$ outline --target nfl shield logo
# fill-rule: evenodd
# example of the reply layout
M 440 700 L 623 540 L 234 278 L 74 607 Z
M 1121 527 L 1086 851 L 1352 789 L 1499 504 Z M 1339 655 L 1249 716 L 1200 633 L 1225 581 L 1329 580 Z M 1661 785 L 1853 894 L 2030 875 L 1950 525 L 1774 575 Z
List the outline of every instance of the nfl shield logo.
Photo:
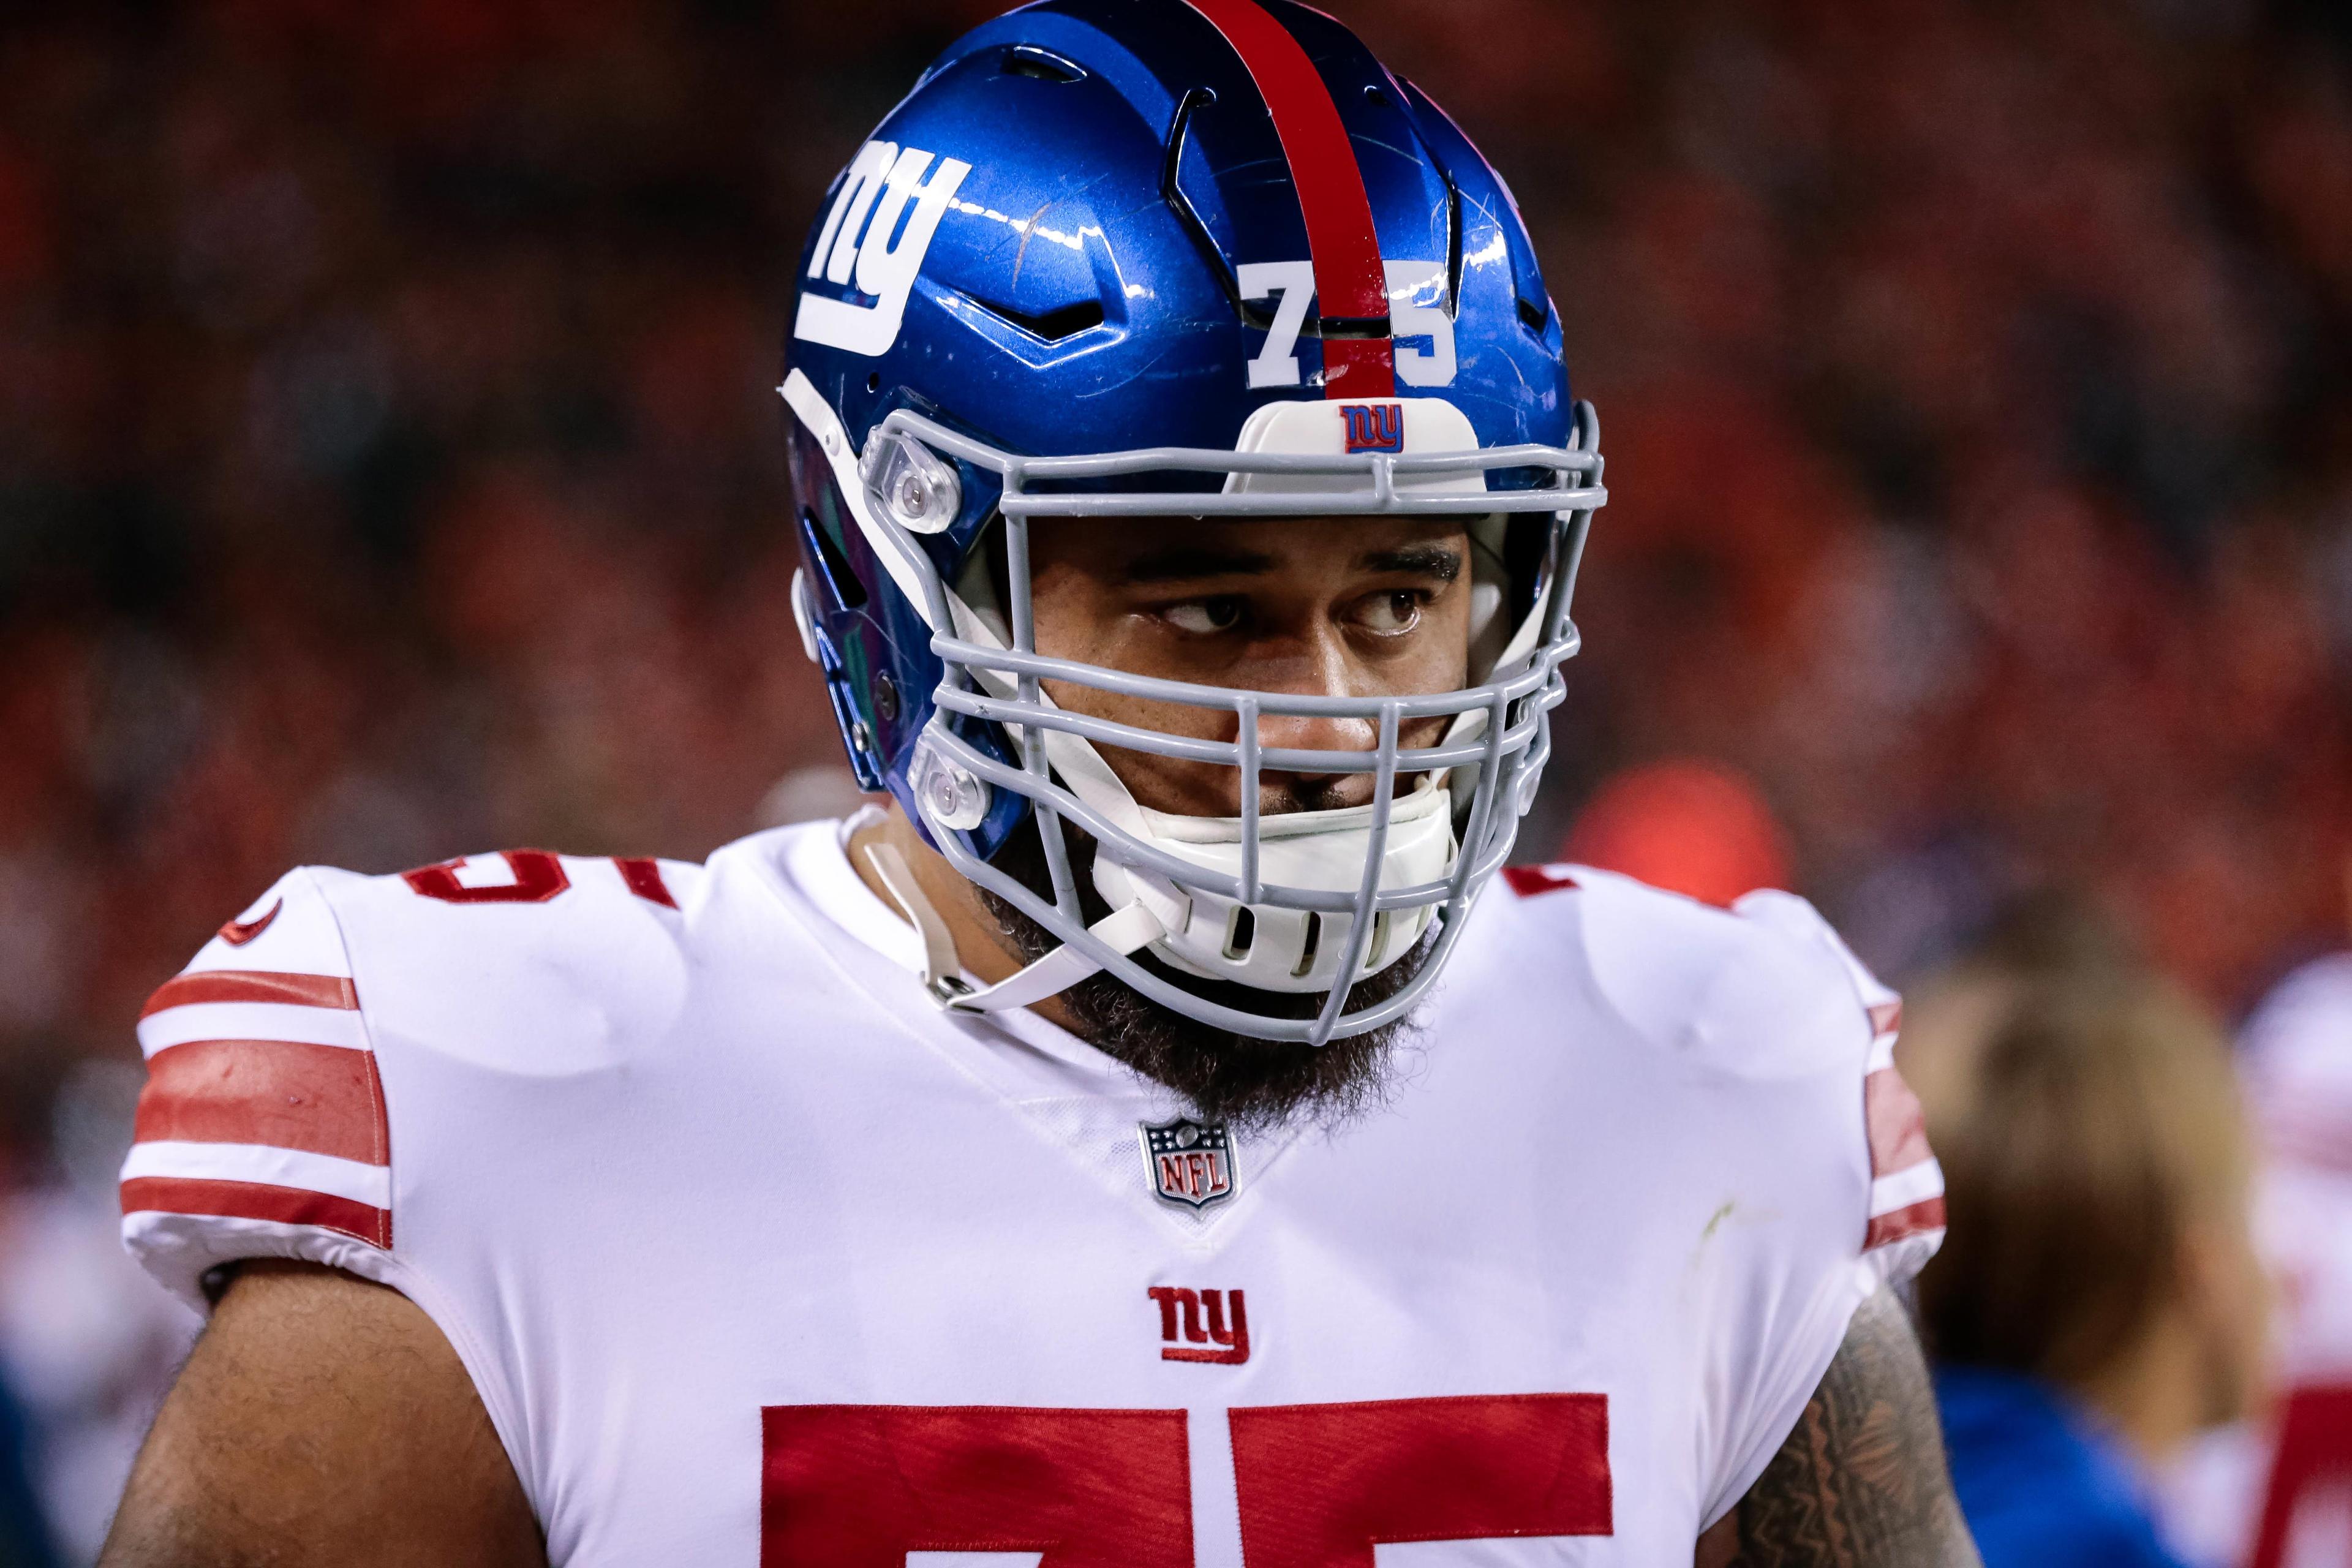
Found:
M 1202 1211 L 1231 1199 L 1237 1190 L 1238 1175 L 1231 1137 L 1224 1122 L 1201 1122 L 1186 1117 L 1158 1124 L 1139 1124 L 1141 1145 L 1154 1192 L 1164 1202 Z

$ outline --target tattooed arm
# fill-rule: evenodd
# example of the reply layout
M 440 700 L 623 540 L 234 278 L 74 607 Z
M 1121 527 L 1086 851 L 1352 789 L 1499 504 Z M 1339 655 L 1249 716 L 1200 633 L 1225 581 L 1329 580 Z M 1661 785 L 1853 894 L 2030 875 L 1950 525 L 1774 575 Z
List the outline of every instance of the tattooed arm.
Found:
M 1918 1344 L 1903 1306 L 1883 1290 L 1857 1310 L 1841 1348 L 1790 1436 L 1738 1505 L 1698 1542 L 1696 1568 L 1980 1568 L 1979 1559 L 1952 1493 L 1937 1411 Z

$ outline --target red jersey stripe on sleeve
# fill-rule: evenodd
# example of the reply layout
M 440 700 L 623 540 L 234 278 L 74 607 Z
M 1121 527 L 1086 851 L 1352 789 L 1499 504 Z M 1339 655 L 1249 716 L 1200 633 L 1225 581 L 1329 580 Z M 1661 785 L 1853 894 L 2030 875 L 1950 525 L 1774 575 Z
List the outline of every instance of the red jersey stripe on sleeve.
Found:
M 1299 200 L 1308 238 L 1321 317 L 1387 322 L 1390 313 L 1386 277 L 1364 175 L 1328 85 L 1296 38 L 1255 0 L 1188 0 L 1240 56 L 1271 113 Z M 1393 343 L 1384 331 L 1380 337 L 1324 340 L 1326 395 L 1332 399 L 1394 396 Z
M 360 1006 L 354 984 L 349 977 L 302 973 L 214 970 L 187 972 L 166 983 L 152 994 L 140 1014 L 142 1020 L 172 1007 L 198 1004 L 233 1002 L 270 1003 L 354 1011 Z
M 381 1084 L 373 1053 L 339 1047 L 275 1040 L 211 1040 L 170 1047 L 152 1057 L 136 1115 L 135 1136 L 142 1142 L 164 1141 L 260 1145 L 303 1151 L 381 1166 L 389 1164 L 389 1138 Z
M 195 1178 L 137 1177 L 121 1184 L 122 1213 L 157 1212 L 246 1219 L 327 1229 L 388 1249 L 393 1245 L 390 1211 L 330 1194 L 262 1184 Z
M 1864 1084 L 1866 1124 L 1873 1177 L 1883 1177 L 1906 1171 L 1933 1158 L 1920 1102 L 1895 1068 L 1887 1068 L 1867 1074 Z
M 1864 1244 L 1865 1252 L 1913 1237 L 1941 1230 L 1946 1227 L 1946 1199 L 1938 1195 L 1872 1218 L 1868 1224 Z

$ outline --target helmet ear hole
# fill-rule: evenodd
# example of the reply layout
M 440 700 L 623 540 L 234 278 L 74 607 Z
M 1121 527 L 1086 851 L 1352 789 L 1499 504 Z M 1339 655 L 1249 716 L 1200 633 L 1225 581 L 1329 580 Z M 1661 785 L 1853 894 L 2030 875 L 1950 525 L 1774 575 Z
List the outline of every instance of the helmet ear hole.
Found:
M 1000 514 L 991 517 L 971 547 L 964 565 L 952 585 L 953 592 L 1002 644 L 1011 647 L 1008 607 L 1011 597 L 1004 521 Z

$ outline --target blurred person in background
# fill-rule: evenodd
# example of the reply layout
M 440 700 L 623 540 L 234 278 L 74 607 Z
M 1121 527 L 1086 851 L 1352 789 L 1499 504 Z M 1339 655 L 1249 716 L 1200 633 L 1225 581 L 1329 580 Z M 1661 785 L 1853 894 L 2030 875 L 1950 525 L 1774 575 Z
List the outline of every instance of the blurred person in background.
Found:
M 2338 1568 L 2352 1563 L 2352 953 L 2338 953 L 2298 969 L 2273 992 L 2244 1029 L 2241 1061 L 2264 1159 L 2259 1208 L 2263 1241 L 2282 1282 L 2280 1392 L 2269 1466 L 2261 1490 L 2250 1568 Z
M 2261 1381 L 2268 1296 L 2248 1229 L 2250 1150 L 2225 1039 L 2213 1021 L 2086 926 L 2060 922 L 2000 942 L 1921 998 L 1900 1059 L 1919 1083 L 1929 1134 L 1946 1170 L 1950 1231 L 1945 1252 L 1920 1277 L 1917 1298 L 1961 1501 L 1990 1568 L 2171 1568 L 2179 1561 L 2152 1520 L 2148 1477 L 2200 1432 L 2242 1415 Z
M 0 1378 L 16 1398 L 25 1468 L 58 1556 L 68 1564 L 94 1562 L 145 1430 L 197 1331 L 198 1318 L 182 1304 L 148 1286 L 114 1236 L 116 1173 L 131 1136 L 131 1112 L 143 1075 L 134 1064 L 112 1059 L 86 1060 L 57 1078 L 53 1056 L 26 1055 L 44 1070 L 0 1083 L 16 1152 L 14 1180 L 0 1180 Z
M 2341 1568 L 2352 1562 L 2352 953 L 2338 952 L 2300 966 L 2272 990 L 2241 1030 L 2240 1065 L 2260 1150 L 2256 1235 L 2279 1286 L 2277 1378 L 2268 1406 L 2257 1418 L 2202 1440 L 2169 1479 L 2166 1520 L 2199 1568 Z
M 0 1381 L 0 1568 L 48 1568 L 55 1562 L 47 1530 L 32 1481 L 27 1426 L 5 1381 Z

